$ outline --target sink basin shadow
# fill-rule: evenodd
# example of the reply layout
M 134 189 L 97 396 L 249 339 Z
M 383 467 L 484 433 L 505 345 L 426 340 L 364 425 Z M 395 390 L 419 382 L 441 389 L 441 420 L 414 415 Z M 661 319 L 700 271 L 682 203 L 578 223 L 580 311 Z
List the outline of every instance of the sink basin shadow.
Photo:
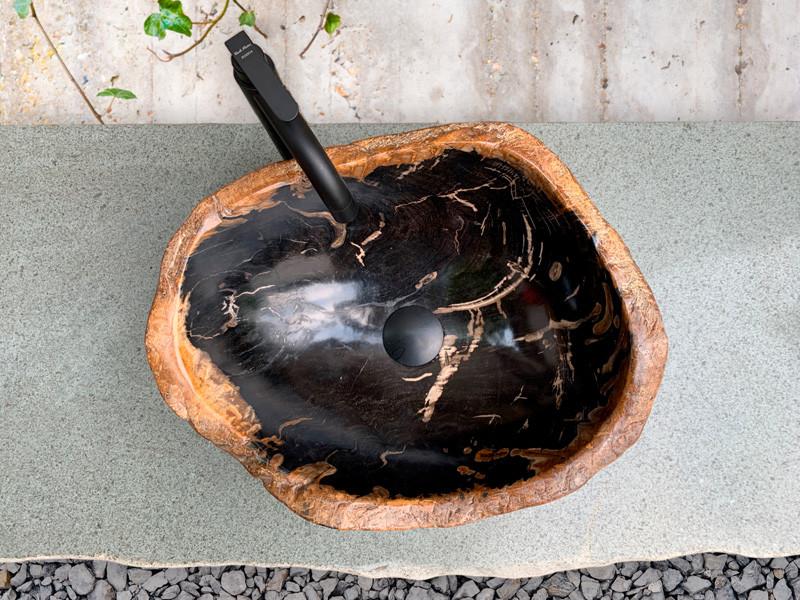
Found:
M 454 525 L 554 500 L 580 486 L 637 440 L 659 385 L 666 358 L 666 339 L 653 296 L 621 240 L 602 218 L 564 165 L 534 137 L 507 124 L 445 126 L 368 140 L 328 151 L 360 208 L 354 224 L 337 224 L 292 161 L 266 166 L 202 201 L 169 244 L 148 326 L 147 354 L 166 402 L 202 435 L 232 454 L 280 500 L 306 519 L 337 528 L 386 529 Z M 384 326 L 398 310 L 410 307 L 440 327 L 427 363 L 410 367 L 392 358 L 384 346 Z

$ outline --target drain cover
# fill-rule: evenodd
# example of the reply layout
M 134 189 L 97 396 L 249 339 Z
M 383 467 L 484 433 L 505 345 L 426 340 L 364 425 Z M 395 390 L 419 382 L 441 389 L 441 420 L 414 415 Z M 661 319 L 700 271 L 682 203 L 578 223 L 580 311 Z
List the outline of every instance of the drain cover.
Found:
M 399 309 L 392 313 L 386 321 L 383 328 L 383 343 L 386 351 L 392 359 L 405 366 L 414 367 L 421 366 L 430 362 L 438 356 L 443 340 L 443 329 L 439 320 L 429 309 L 416 305 L 411 305 Z

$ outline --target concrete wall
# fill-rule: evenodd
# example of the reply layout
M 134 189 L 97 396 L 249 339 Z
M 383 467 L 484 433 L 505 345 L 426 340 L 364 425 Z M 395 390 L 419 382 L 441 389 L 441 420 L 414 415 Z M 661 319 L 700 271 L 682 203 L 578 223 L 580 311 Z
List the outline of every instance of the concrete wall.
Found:
M 342 16 L 342 26 L 332 40 L 323 31 L 303 60 L 298 56 L 316 28 L 325 0 L 240 0 L 257 11 L 257 22 L 269 39 L 250 33 L 268 50 L 310 122 L 423 122 L 489 119 L 523 121 L 800 120 L 800 0 L 335 0 L 335 11 Z M 200 47 L 174 62 L 160 63 L 147 49 L 182 49 L 188 39 L 171 33 L 162 42 L 144 35 L 141 23 L 156 5 L 154 0 L 119 2 L 34 0 L 39 14 L 63 57 L 109 123 L 240 122 L 254 120 L 231 76 L 224 39 L 239 29 L 235 5 Z M 9 0 L 0 3 L 0 123 L 92 123 L 93 118 L 64 74 L 32 19 L 18 19 Z M 93 97 L 112 82 L 136 92 L 137 101 L 115 101 L 109 114 L 107 100 Z M 223 6 L 224 0 L 186 0 L 186 13 L 194 18 Z

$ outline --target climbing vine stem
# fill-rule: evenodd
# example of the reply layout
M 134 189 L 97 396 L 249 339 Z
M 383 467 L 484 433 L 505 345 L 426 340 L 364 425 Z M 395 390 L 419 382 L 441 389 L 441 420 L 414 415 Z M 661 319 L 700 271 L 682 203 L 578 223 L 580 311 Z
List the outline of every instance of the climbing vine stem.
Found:
M 33 1 L 29 3 L 30 15 L 36 24 L 46 41 L 48 45 L 58 60 L 63 69 L 74 86 L 81 96 L 86 105 L 98 123 L 105 124 L 102 118 L 86 94 L 81 86 L 75 78 L 40 20 Z
M 268 39 L 268 35 L 256 24 L 258 23 L 253 22 L 252 27 L 257 32 L 266 39 Z M 247 9 L 237 0 L 233 0 L 237 7 L 244 13 L 252 12 Z
M 319 34 L 325 27 L 326 20 L 331 9 L 332 0 L 327 0 L 324 8 L 321 14 L 319 23 L 308 43 L 299 54 L 299 58 L 303 59 L 306 53 L 313 44 Z
M 176 53 L 172 53 L 163 49 L 164 57 L 160 56 L 156 53 L 151 51 L 157 58 L 163 62 L 169 62 L 186 54 L 201 44 L 224 16 L 226 13 L 230 4 L 230 0 L 225 0 L 223 7 L 217 16 L 211 20 L 206 28 L 197 40 L 183 50 Z

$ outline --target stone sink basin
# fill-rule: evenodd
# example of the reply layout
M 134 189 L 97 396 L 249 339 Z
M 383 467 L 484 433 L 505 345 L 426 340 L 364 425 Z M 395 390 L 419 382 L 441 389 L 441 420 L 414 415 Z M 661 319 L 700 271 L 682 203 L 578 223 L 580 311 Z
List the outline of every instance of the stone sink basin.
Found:
M 227 186 L 198 205 L 168 244 L 146 334 L 148 358 L 165 401 L 203 436 L 238 459 L 279 500 L 301 516 L 319 524 L 344 529 L 398 529 L 451 526 L 554 500 L 576 489 L 636 441 L 650 411 L 666 362 L 667 342 L 655 299 L 621 239 L 602 217 L 566 167 L 534 137 L 508 124 L 448 125 L 367 140 L 328 150 L 362 211 L 354 225 L 335 222 L 292 160 L 269 165 Z M 408 367 L 388 355 L 383 343 L 384 324 L 396 310 L 416 306 L 441 323 L 441 338 L 429 363 Z

